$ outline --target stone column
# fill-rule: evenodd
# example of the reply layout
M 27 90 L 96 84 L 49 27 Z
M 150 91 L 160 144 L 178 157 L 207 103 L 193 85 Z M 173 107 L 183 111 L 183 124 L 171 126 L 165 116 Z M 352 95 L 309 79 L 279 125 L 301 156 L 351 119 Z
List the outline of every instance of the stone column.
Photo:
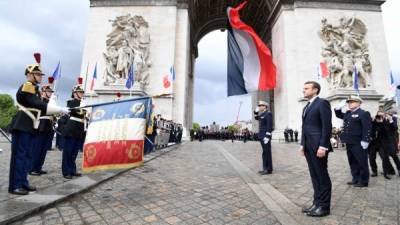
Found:
M 190 52 L 190 25 L 189 21 L 187 5 L 182 5 L 177 10 L 176 22 L 176 26 L 175 51 L 175 59 L 176 79 L 174 83 L 173 110 L 173 120 L 180 123 L 184 126 L 184 131 L 186 132 L 188 128 L 187 119 L 186 115 L 191 113 L 191 110 L 188 109 L 188 101 L 193 101 L 190 98 L 190 77 L 189 79 L 190 67 L 189 69 L 191 57 Z

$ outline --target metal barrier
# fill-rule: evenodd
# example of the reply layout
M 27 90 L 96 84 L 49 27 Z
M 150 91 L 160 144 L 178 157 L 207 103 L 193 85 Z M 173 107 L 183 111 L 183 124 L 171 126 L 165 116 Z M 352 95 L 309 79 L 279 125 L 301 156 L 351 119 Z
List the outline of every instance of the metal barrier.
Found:
M 169 146 L 168 145 L 169 140 L 170 136 L 170 131 L 166 129 L 160 129 L 155 139 L 155 148 L 157 149 L 165 147 Z

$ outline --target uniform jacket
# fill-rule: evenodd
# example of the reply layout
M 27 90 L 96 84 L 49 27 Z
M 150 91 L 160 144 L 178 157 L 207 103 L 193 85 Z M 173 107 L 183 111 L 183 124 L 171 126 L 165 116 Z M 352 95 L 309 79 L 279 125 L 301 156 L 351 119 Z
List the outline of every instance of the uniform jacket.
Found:
M 256 120 L 259 120 L 259 130 L 258 137 L 260 141 L 266 137 L 270 139 L 271 139 L 272 131 L 272 122 L 273 124 L 272 117 L 272 113 L 268 111 L 264 111 L 266 112 L 256 114 L 255 117 Z
M 83 119 L 84 121 L 85 117 L 86 111 L 82 109 L 74 109 L 70 111 L 70 116 L 65 125 L 62 129 L 62 135 L 66 137 L 70 137 L 80 139 L 84 139 L 85 135 L 85 130 L 84 126 L 85 124 L 81 122 L 73 120 L 72 118 Z M 71 108 L 80 106 L 80 100 L 74 99 L 67 101 L 67 107 Z
M 312 103 L 308 107 L 303 109 L 302 124 L 301 145 L 304 147 L 313 148 L 310 150 L 317 150 L 320 146 L 328 149 L 328 151 L 333 151 L 330 141 L 332 134 L 332 114 L 330 104 L 327 100 L 317 97 L 316 97 Z
M 397 135 L 397 131 L 398 127 L 396 122 L 394 120 L 391 124 L 388 120 L 383 120 L 383 122 L 379 123 L 378 122 L 374 122 L 375 128 L 377 132 L 377 140 L 381 147 L 383 147 L 385 151 L 389 154 L 395 154 L 397 149 L 396 139 Z
M 369 143 L 371 135 L 372 129 L 372 120 L 369 112 L 360 108 L 353 111 L 348 110 L 345 114 L 340 110 L 335 109 L 335 113 L 337 118 L 343 119 L 343 131 L 340 137 L 342 142 L 349 144 L 358 144 L 362 141 Z
M 39 133 L 50 134 L 54 134 L 54 130 L 53 126 L 56 120 L 54 116 L 46 116 L 46 119 L 43 118 L 41 119 L 40 120 L 39 128 L 38 129 Z M 42 101 L 45 101 L 43 102 L 48 103 L 49 101 L 48 99 L 44 99 L 43 97 Z M 42 112 L 42 116 L 45 116 L 45 112 Z
M 47 103 L 42 101 L 39 95 L 39 87 L 28 81 L 21 85 L 16 94 L 16 99 L 18 104 L 26 108 L 34 108 L 40 110 L 45 113 L 47 108 Z M 20 131 L 32 133 L 37 133 L 37 129 L 34 129 L 33 121 L 26 113 L 21 110 L 19 110 L 16 114 L 12 121 L 11 131 Z M 32 111 L 32 113 L 36 118 L 38 113 Z

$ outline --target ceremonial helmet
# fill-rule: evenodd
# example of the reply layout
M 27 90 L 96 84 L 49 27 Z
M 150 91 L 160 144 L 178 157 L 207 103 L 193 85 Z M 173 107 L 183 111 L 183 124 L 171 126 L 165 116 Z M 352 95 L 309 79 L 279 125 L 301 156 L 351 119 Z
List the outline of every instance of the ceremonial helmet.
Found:
M 48 77 L 48 84 L 43 85 L 41 88 L 41 92 L 54 92 L 54 90 L 52 88 L 53 83 L 54 79 L 53 77 Z
M 27 74 L 32 73 L 38 74 L 43 76 L 45 74 L 42 71 L 40 64 L 41 58 L 41 57 L 40 53 L 34 53 L 34 56 L 36 63 L 34 64 L 27 65 L 25 71 L 25 75 L 29 75 Z
M 78 79 L 78 84 L 74 86 L 73 85 L 71 97 L 74 98 L 74 95 L 73 94 L 77 92 L 84 93 L 84 91 L 82 87 L 82 82 L 83 80 L 80 76 Z
M 362 103 L 362 100 L 359 96 L 355 95 L 351 95 L 347 98 L 346 102 L 348 103 L 353 101 L 357 102 Z

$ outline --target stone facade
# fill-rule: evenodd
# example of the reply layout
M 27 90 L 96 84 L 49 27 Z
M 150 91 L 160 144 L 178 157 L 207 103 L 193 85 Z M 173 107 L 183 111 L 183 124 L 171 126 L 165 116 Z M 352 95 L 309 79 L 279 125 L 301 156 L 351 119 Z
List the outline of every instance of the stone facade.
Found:
M 185 102 L 192 99 L 187 98 L 189 75 L 189 62 L 191 61 L 189 43 L 189 25 L 187 9 L 178 8 L 176 5 L 165 6 L 127 6 L 105 7 L 101 6 L 91 7 L 90 14 L 89 23 L 81 68 L 82 74 L 87 74 L 87 70 L 92 72 L 96 63 L 98 73 L 96 82 L 93 90 L 89 90 L 89 85 L 86 85 L 88 95 L 87 102 L 92 103 L 108 101 L 115 99 L 116 92 L 120 92 L 123 98 L 140 95 L 159 96 L 154 98 L 155 107 L 155 114 L 161 114 L 164 118 L 173 120 L 183 124 L 190 122 L 191 117 L 185 119 L 185 113 L 187 108 L 191 107 L 191 103 Z M 102 54 L 106 51 L 107 36 L 113 30 L 112 21 L 116 18 L 123 15 L 140 16 L 147 22 L 151 40 L 150 47 L 150 53 L 151 67 L 149 67 L 148 85 L 144 89 L 144 91 L 139 93 L 135 92 L 132 93 L 126 88 L 124 83 L 117 85 L 109 85 L 105 84 L 105 75 L 100 71 L 105 71 L 106 67 L 106 62 Z M 170 73 L 171 66 L 175 69 L 176 78 L 167 89 L 163 86 L 163 81 Z M 91 81 L 91 72 L 85 80 L 89 84 Z
M 356 3 L 350 0 L 318 0 L 310 1 L 292 0 L 288 1 L 274 0 L 260 0 L 250 4 L 243 11 L 243 20 L 254 28 L 264 41 L 270 45 L 277 68 L 277 87 L 274 91 L 253 94 L 253 109 L 257 100 L 265 100 L 271 103 L 271 109 L 274 115 L 276 137 L 281 136 L 285 127 L 300 130 L 302 109 L 305 104 L 302 93 L 302 89 L 304 81 L 317 79 L 317 67 L 321 60 L 321 50 L 325 44 L 318 33 L 321 29 L 321 20 L 336 21 L 343 17 L 356 18 L 362 21 L 368 31 L 364 39 L 368 47 L 369 60 L 372 66 L 370 87 L 361 89 L 361 97 L 366 100 L 362 107 L 374 114 L 382 97 L 388 94 L 389 75 L 389 64 L 380 7 L 384 0 L 361 0 Z M 83 75 L 92 70 L 97 62 L 98 71 L 104 71 L 106 65 L 103 55 L 106 50 L 107 35 L 112 31 L 112 20 L 120 16 L 127 15 L 142 17 L 147 23 L 150 37 L 149 57 L 151 62 L 149 69 L 148 84 L 141 92 L 134 92 L 133 95 L 146 95 L 155 96 L 155 112 L 161 114 L 165 118 L 183 124 L 186 133 L 191 126 L 193 114 L 193 74 L 198 42 L 204 35 L 213 30 L 226 28 L 225 1 L 204 0 L 200 1 L 190 0 L 153 0 L 149 1 L 137 0 L 91 0 L 91 6 L 89 23 L 81 70 Z M 104 77 L 99 74 L 93 91 L 87 90 L 89 102 L 100 102 L 113 100 L 117 91 L 125 97 L 129 97 L 131 93 L 123 84 L 119 86 L 104 86 Z M 349 87 L 341 89 L 329 88 L 327 80 L 321 79 L 322 89 L 321 96 L 328 98 L 333 106 L 349 94 L 353 93 Z M 168 88 L 163 88 L 163 82 L 172 65 L 175 69 L 176 79 Z M 340 126 L 342 121 L 334 119 L 334 126 Z M 85 81 L 90 84 L 92 75 L 88 75 Z M 227 1 L 231 5 L 236 5 L 237 1 Z M 254 120 L 253 130 L 257 130 L 257 124 Z
M 389 76 L 390 70 L 381 14 L 380 10 L 375 6 L 360 4 L 350 4 L 314 3 L 283 7 L 272 29 L 272 51 L 274 55 L 274 60 L 278 68 L 277 79 L 277 87 L 274 92 L 275 108 L 275 121 L 287 121 L 283 123 L 275 123 L 276 127 L 275 131 L 281 135 L 283 129 L 287 126 L 294 129 L 301 129 L 301 113 L 306 102 L 302 97 L 302 91 L 303 83 L 308 80 L 318 80 L 317 75 L 317 67 L 321 60 L 321 48 L 325 45 L 317 33 L 321 28 L 321 21 L 324 17 L 329 21 L 335 21 L 342 17 L 357 17 L 363 21 L 368 30 L 365 40 L 369 47 L 369 51 L 370 61 L 373 67 L 371 74 L 371 87 L 365 88 L 360 88 L 360 96 L 366 100 L 362 106 L 373 114 L 377 111 L 380 99 L 389 92 Z M 320 96 L 330 99 L 333 108 L 340 100 L 345 98 L 350 94 L 354 94 L 353 87 L 340 89 L 330 88 L 326 79 L 321 79 L 322 90 Z M 343 122 L 333 117 L 333 126 L 340 127 Z

